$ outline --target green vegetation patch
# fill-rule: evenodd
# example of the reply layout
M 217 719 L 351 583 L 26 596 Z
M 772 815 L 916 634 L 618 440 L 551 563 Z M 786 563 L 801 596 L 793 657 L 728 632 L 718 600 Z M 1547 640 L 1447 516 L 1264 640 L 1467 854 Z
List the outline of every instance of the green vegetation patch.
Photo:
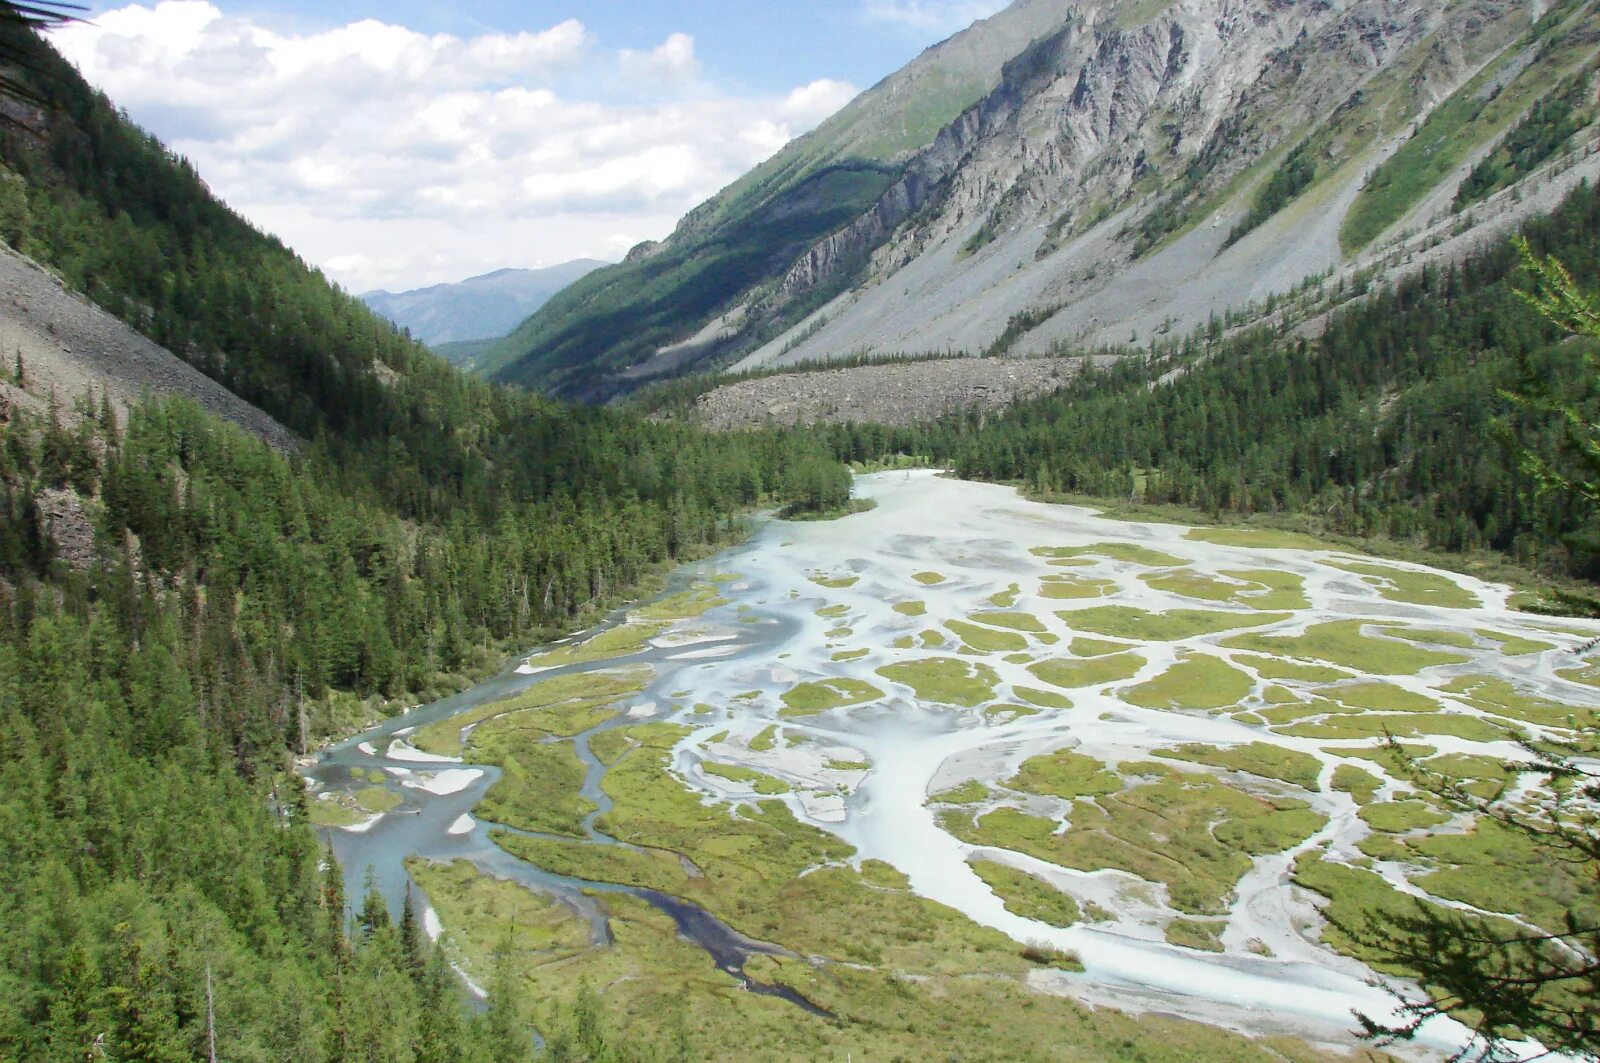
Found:
M 386 786 L 374 785 L 363 788 L 355 793 L 354 798 L 361 809 L 370 814 L 379 814 L 391 811 L 403 803 L 402 795 Z
M 861 704 L 883 698 L 884 692 L 862 680 L 846 677 L 801 683 L 781 695 L 785 708 L 781 715 L 807 715 L 838 708 Z
M 722 764 L 703 760 L 700 767 L 708 774 L 750 787 L 759 795 L 776 795 L 790 792 L 790 787 L 782 781 L 764 773 L 743 766 Z
M 1435 915 L 1445 915 L 1444 909 L 1404 894 L 1395 889 L 1376 873 L 1323 859 L 1319 853 L 1307 853 L 1297 859 L 1293 877 L 1295 883 L 1327 898 L 1326 921 L 1321 934 L 1322 941 L 1340 953 L 1354 957 L 1385 973 L 1408 974 L 1389 961 L 1387 951 L 1375 943 L 1389 940 L 1389 921 L 1416 918 L 1420 908 Z
M 640 608 L 634 614 L 637 618 L 648 621 L 664 621 L 688 619 L 700 616 L 712 609 L 729 603 L 729 599 L 722 596 L 716 583 L 704 583 L 678 594 L 663 598 Z
M 752 751 L 761 752 L 766 752 L 775 748 L 779 733 L 779 727 L 775 725 L 770 725 L 749 741 L 748 746 Z
M 615 715 L 615 702 L 643 691 L 652 673 L 647 667 L 563 675 L 541 680 L 512 698 L 492 702 L 423 726 L 413 737 L 413 744 L 422 751 L 441 756 L 460 756 L 462 752 L 461 732 L 465 727 L 503 717 L 516 716 L 517 726 L 567 738 L 592 728 Z
M 1030 613 L 999 611 L 987 611 L 974 614 L 970 619 L 976 622 L 992 626 L 1033 633 L 1043 633 L 1047 630 L 1043 622 Z
M 403 802 L 402 795 L 384 786 L 372 785 L 352 793 L 338 792 L 310 803 L 309 818 L 315 826 L 338 828 L 352 827 L 365 822 L 373 816 L 391 811 Z
M 1595 709 L 1576 707 L 1519 692 L 1511 682 L 1495 677 L 1480 675 L 1459 676 L 1441 688 L 1445 692 L 1484 712 L 1509 719 L 1552 728 L 1573 728 L 1592 725 L 1596 716 Z
M 941 584 L 947 581 L 947 577 L 939 573 L 930 571 L 926 571 L 913 574 L 912 578 L 922 585 L 931 586 Z
M 1524 636 L 1509 634 L 1492 630 L 1480 629 L 1476 633 L 1481 637 L 1499 644 L 1501 652 L 1507 656 L 1521 656 L 1544 652 L 1555 649 L 1554 645 L 1545 641 L 1530 639 Z
M 1313 683 L 1333 683 L 1352 678 L 1352 673 L 1337 669 L 1294 661 L 1272 656 L 1253 656 L 1239 655 L 1234 658 L 1236 663 L 1252 669 L 1263 679 L 1286 680 Z
M 1303 534 L 1273 529 L 1213 527 L 1192 529 L 1184 536 L 1188 540 L 1238 548 L 1319 551 L 1338 549 L 1325 542 Z
M 1321 693 L 1345 706 L 1357 709 L 1385 712 L 1434 712 L 1441 708 L 1440 703 L 1434 699 L 1393 684 L 1376 682 L 1325 688 Z
M 681 860 L 670 852 L 646 848 L 637 849 L 554 839 L 533 838 L 505 831 L 496 831 L 491 834 L 495 843 L 508 852 L 550 873 L 601 882 L 624 882 L 683 896 L 692 895 L 692 881 Z
M 1188 563 L 1185 559 L 1133 543 L 1115 542 L 1103 542 L 1081 547 L 1047 547 L 1035 548 L 1031 552 L 1037 556 L 1058 559 L 1072 559 L 1090 556 L 1131 563 L 1147 567 L 1164 568 L 1181 566 Z
M 1177 641 L 1231 630 L 1268 625 L 1290 619 L 1290 614 L 1243 613 L 1209 610 L 1174 610 L 1156 613 L 1133 607 L 1113 605 L 1059 612 L 1058 616 L 1074 628 L 1112 637 L 1140 641 Z
M 1012 689 L 1015 696 L 1033 705 L 1041 708 L 1064 709 L 1071 709 L 1073 704 L 1069 699 L 1060 694 L 1031 687 L 1014 685 Z
M 1384 599 L 1403 603 L 1457 609 L 1470 609 L 1481 608 L 1483 602 L 1453 580 L 1439 573 L 1418 571 L 1362 562 L 1328 561 L 1322 562 L 1331 567 L 1366 577 L 1366 581 L 1377 589 Z
M 1311 602 L 1304 592 L 1304 577 L 1292 572 L 1267 569 L 1254 569 L 1238 571 L 1223 571 L 1222 575 L 1242 582 L 1248 587 L 1238 595 L 1237 601 L 1241 604 L 1260 610 L 1296 610 L 1308 608 Z
M 1331 781 L 1332 790 L 1350 794 L 1357 803 L 1363 805 L 1369 803 L 1382 785 L 1382 781 L 1368 771 L 1354 765 L 1342 764 L 1335 768 Z
M 1142 574 L 1139 578 L 1153 588 L 1167 593 L 1214 602 L 1231 602 L 1236 600 L 1243 588 L 1238 584 L 1221 580 L 1189 569 L 1176 571 Z
M 866 657 L 870 654 L 870 650 L 863 648 L 852 650 L 835 652 L 831 657 L 832 661 L 838 663 L 850 662 L 862 659 Z
M 633 737 L 628 733 L 632 728 L 612 728 L 592 734 L 587 740 L 590 751 L 604 765 L 613 764 L 625 753 L 637 744 Z
M 892 607 L 895 612 L 908 617 L 919 617 L 925 615 L 927 611 L 926 603 L 919 601 L 907 601 L 896 603 Z
M 859 576 L 837 577 L 820 577 L 812 576 L 811 582 L 828 589 L 848 589 L 854 587 L 860 580 Z
M 1086 871 L 1118 869 L 1167 886 L 1170 902 L 1181 911 L 1198 915 L 1225 914 L 1237 880 L 1251 868 L 1254 856 L 1283 851 L 1305 841 L 1326 822 L 1303 802 L 1285 799 L 1269 800 L 1244 793 L 1207 775 L 1181 772 L 1158 765 L 1142 765 L 1138 772 L 1157 775 L 1157 779 L 1076 807 L 1068 831 L 1058 835 L 1057 822 L 1006 808 L 995 810 L 974 823 L 955 812 L 942 819 L 945 828 L 971 844 L 1009 848 L 1054 863 Z
M 1600 911 L 1600 885 L 1589 866 L 1561 857 L 1556 850 L 1490 818 L 1481 818 L 1465 833 L 1427 834 L 1401 840 L 1417 861 L 1438 869 L 1415 880 L 1417 885 L 1438 897 L 1467 904 L 1485 911 L 1519 916 L 1548 931 L 1564 931 L 1567 912 Z
M 1029 644 L 1026 636 L 1007 631 L 1002 631 L 956 620 L 946 622 L 946 627 L 959 637 L 966 646 L 974 650 L 985 653 L 998 653 L 1018 651 L 1027 649 Z
M 997 609 L 1004 610 L 1014 608 L 1020 596 L 1020 584 L 1013 583 L 1004 591 L 992 595 L 987 599 L 988 603 Z
M 1287 782 L 1311 791 L 1318 791 L 1322 762 L 1311 754 L 1267 743 L 1254 742 L 1242 745 L 1221 747 L 1199 744 L 1188 744 L 1171 749 L 1157 750 L 1154 755 L 1165 758 L 1209 765 Z
M 1174 919 L 1165 927 L 1165 936 L 1168 943 L 1182 947 L 1203 951 L 1216 952 L 1224 952 L 1221 935 L 1226 927 L 1226 922 L 1217 920 L 1200 920 Z
M 1391 834 L 1403 834 L 1410 831 L 1434 827 L 1449 821 L 1451 815 L 1430 802 L 1412 799 L 1386 801 L 1365 806 L 1359 813 L 1362 820 L 1375 830 Z
M 934 795 L 930 799 L 933 803 L 964 805 L 982 803 L 994 795 L 992 789 L 980 780 L 972 779 Z
M 1304 592 L 1304 578 L 1295 573 L 1266 569 L 1221 572 L 1222 579 L 1188 570 L 1142 575 L 1141 579 L 1155 589 L 1180 596 L 1222 603 L 1230 603 L 1263 610 L 1293 610 L 1307 608 L 1310 603 Z
M 1040 709 L 1030 706 L 1006 703 L 998 703 L 985 706 L 983 710 L 986 720 L 992 724 L 1008 723 L 1021 718 L 1038 714 Z
M 1438 751 L 1435 747 L 1421 744 L 1398 743 L 1398 750 L 1386 743 L 1380 745 L 1358 748 L 1324 747 L 1324 751 L 1338 756 L 1365 760 L 1378 765 L 1391 774 L 1403 777 L 1409 770 L 1408 762 L 1432 756 Z
M 483 819 L 529 831 L 582 837 L 582 820 L 597 806 L 579 793 L 587 773 L 571 741 L 551 742 L 537 732 L 517 730 L 497 733 L 487 738 L 474 734 L 474 747 L 479 758 L 500 767 L 502 772 L 476 810 Z
M 1389 636 L 1427 645 L 1444 646 L 1461 649 L 1477 649 L 1478 643 L 1474 637 L 1464 632 L 1399 626 L 1391 626 L 1380 629 Z
M 1163 675 L 1122 692 L 1119 696 L 1127 703 L 1151 709 L 1196 710 L 1218 709 L 1236 706 L 1250 694 L 1255 684 L 1251 677 L 1221 659 L 1206 654 L 1195 654 L 1182 657 Z
M 637 621 L 631 620 L 605 630 L 582 643 L 563 647 L 532 658 L 528 664 L 535 668 L 548 668 L 589 663 L 639 653 L 647 648 L 650 640 L 663 634 L 671 624 L 669 620 Z
M 1007 910 L 1018 916 L 1060 927 L 1070 927 L 1081 921 L 1082 915 L 1075 899 L 1041 878 L 994 861 L 976 859 L 970 866 L 1001 900 Z
M 1557 671 L 1556 675 L 1560 678 L 1572 683 L 1594 687 L 1600 687 L 1600 665 L 1589 664 L 1582 667 Z
M 463 859 L 446 864 L 412 856 L 406 860 L 406 868 L 450 932 L 452 949 L 458 961 L 465 960 L 468 971 L 478 978 L 487 977 L 489 941 L 497 941 L 510 951 L 510 960 L 523 965 L 544 965 L 587 949 L 591 943 L 588 923 L 555 897 L 534 892 L 523 885 L 487 875 Z M 517 932 L 513 935 L 496 935 L 499 925 L 514 922 Z M 482 953 L 468 945 L 484 944 Z
M 1400 715 L 1377 713 L 1329 716 L 1319 721 L 1306 721 L 1273 728 L 1275 732 L 1287 736 L 1320 739 L 1408 737 L 1431 735 L 1451 736 L 1478 742 L 1493 742 L 1509 738 L 1506 729 L 1476 717 L 1450 712 Z
M 1400 641 L 1366 636 L 1362 630 L 1366 622 L 1361 620 L 1346 620 L 1313 625 L 1300 635 L 1269 635 L 1249 633 L 1232 637 L 1223 645 L 1253 652 L 1323 661 L 1369 673 L 1382 675 L 1415 674 L 1429 667 L 1464 663 L 1468 659 L 1457 654 L 1421 649 Z
M 1085 577 L 1052 576 L 1044 578 L 1040 588 L 1040 595 L 1046 599 L 1057 600 L 1075 600 L 1101 598 L 1116 592 L 1118 585 L 1113 581 L 1108 579 Z
M 1049 659 L 1029 667 L 1028 671 L 1037 678 L 1050 685 L 1067 689 L 1098 686 L 1131 678 L 1145 665 L 1145 659 L 1137 653 L 1124 653 L 1111 656 L 1079 660 L 1065 659 Z M 1025 691 L 1016 687 L 1017 694 L 1027 700 L 1035 700 Z
M 998 675 L 988 665 L 951 658 L 928 658 L 921 660 L 886 666 L 877 670 L 878 674 L 892 681 L 911 687 L 919 699 L 966 707 L 975 707 L 994 699 Z
M 1073 639 L 1068 648 L 1073 654 L 1080 657 L 1102 657 L 1131 650 L 1133 647 L 1125 643 L 1112 642 L 1083 637 Z
M 1124 787 L 1120 776 L 1093 757 L 1066 750 L 1034 757 L 1021 764 L 1016 775 L 1004 785 L 1012 789 L 1068 799 L 1098 796 L 1115 793 Z
M 1514 782 L 1518 774 L 1517 769 L 1501 759 L 1485 755 L 1456 753 L 1430 758 L 1417 765 L 1425 771 L 1445 777 L 1475 796 L 1487 800 L 1497 798 L 1506 786 Z

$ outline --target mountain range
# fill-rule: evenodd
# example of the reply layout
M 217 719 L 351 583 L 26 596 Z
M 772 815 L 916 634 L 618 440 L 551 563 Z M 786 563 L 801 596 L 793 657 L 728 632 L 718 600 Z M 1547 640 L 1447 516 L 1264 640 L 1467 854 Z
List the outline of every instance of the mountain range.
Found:
M 922 55 L 684 218 L 673 235 L 573 284 L 481 357 L 478 369 L 496 379 L 578 398 L 605 398 L 652 380 L 711 369 L 780 367 L 831 360 L 956 353 L 1030 355 L 1144 342 L 1263 307 L 1307 283 L 1369 281 L 1466 248 L 1553 202 L 1535 190 L 1594 176 L 1595 164 L 1569 138 L 1595 117 L 1588 81 L 1600 40 L 1593 4 L 1571 0 L 1548 6 L 1503 0 L 1335 0 L 1291 4 L 1252 0 L 1118 0 L 1073 4 L 1022 0 Z M 1548 118 L 1560 111 L 1572 128 L 1552 139 Z
M 591 259 L 580 259 L 540 269 L 502 269 L 454 283 L 439 284 L 401 292 L 371 291 L 359 297 L 377 313 L 410 332 L 414 338 L 431 347 L 503 337 L 566 286 L 608 263 Z

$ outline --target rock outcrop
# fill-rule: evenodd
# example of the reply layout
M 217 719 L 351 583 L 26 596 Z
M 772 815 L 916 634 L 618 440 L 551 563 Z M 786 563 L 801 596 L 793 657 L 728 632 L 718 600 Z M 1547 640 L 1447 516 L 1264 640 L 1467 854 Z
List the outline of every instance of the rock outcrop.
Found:
M 1418 232 L 1476 222 L 1450 216 L 1450 200 L 1467 170 L 1552 86 L 1594 65 L 1600 36 L 1593 0 L 1532 5 L 1520 0 L 1084 0 L 1064 4 L 1027 0 L 934 50 L 691 215 L 649 260 L 530 320 L 518 333 L 525 350 L 499 377 L 533 385 L 557 380 L 538 366 L 558 356 L 580 395 L 602 394 L 683 373 L 954 352 L 1044 355 L 1148 341 L 1256 307 L 1317 279 L 1383 271 L 1399 247 Z M 933 131 L 896 140 L 906 150 L 884 153 L 885 129 L 909 129 L 918 110 L 908 92 L 949 103 L 940 63 L 955 48 L 984 56 L 996 72 L 985 91 Z M 794 210 L 816 223 L 831 188 L 849 215 L 802 246 L 792 245 Z M 1263 207 L 1264 190 L 1295 152 L 1309 177 Z M 760 266 L 730 256 L 749 234 L 763 231 Z M 866 167 L 837 185 L 805 183 L 851 164 Z M 1435 112 L 1468 117 L 1417 141 Z M 1395 182 L 1382 166 L 1393 157 L 1418 161 Z M 1421 158 L 1439 144 L 1449 163 Z M 1443 108 L 1468 97 L 1482 106 Z

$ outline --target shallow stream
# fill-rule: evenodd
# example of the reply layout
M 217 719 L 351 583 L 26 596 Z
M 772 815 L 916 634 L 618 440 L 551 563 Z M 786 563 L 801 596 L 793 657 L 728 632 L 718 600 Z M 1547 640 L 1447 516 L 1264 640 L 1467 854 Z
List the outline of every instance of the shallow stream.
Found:
M 913 890 L 1025 943 L 1043 943 L 1078 954 L 1086 972 L 1041 976 L 1040 987 L 1099 1004 L 1176 1014 L 1246 1030 L 1343 1039 L 1353 1027 L 1352 1011 L 1387 1017 L 1395 1004 L 1365 967 L 1320 945 L 1317 907 L 1289 879 L 1295 856 L 1317 847 L 1331 859 L 1360 859 L 1357 843 L 1369 833 L 1349 795 L 1327 785 L 1341 759 L 1337 739 L 1289 737 L 1226 713 L 1142 708 L 1119 695 L 1157 678 L 1184 658 L 1209 657 L 1247 668 L 1245 656 L 1223 645 L 1230 633 L 1136 644 L 1141 667 L 1125 680 L 1070 692 L 1070 710 L 990 711 L 1025 699 L 1035 663 L 1069 655 L 1074 610 L 1110 603 L 1158 613 L 1204 607 L 1175 591 L 1173 579 L 1228 581 L 1244 570 L 1291 574 L 1303 589 L 1306 607 L 1254 614 L 1239 602 L 1221 607 L 1258 622 L 1251 633 L 1297 637 L 1312 626 L 1353 619 L 1447 633 L 1466 645 L 1451 665 L 1383 677 L 1391 686 L 1440 699 L 1452 714 L 1482 714 L 1441 689 L 1467 673 L 1498 675 L 1539 696 L 1593 705 L 1600 697 L 1559 677 L 1600 623 L 1543 620 L 1508 609 L 1508 589 L 1465 576 L 1448 577 L 1475 608 L 1400 601 L 1376 582 L 1338 567 L 1362 559 L 1337 551 L 1256 548 L 1192 540 L 1181 526 L 1113 522 L 1084 509 L 1028 503 L 1007 488 L 937 478 L 927 473 L 883 473 L 860 478 L 857 492 L 879 503 L 873 512 L 820 524 L 768 523 L 747 544 L 677 573 L 667 594 L 683 591 L 717 571 L 738 574 L 719 590 L 730 602 L 691 622 L 689 638 L 659 639 L 644 653 L 526 675 L 513 667 L 472 690 L 394 719 L 327 751 L 307 774 L 319 790 L 359 789 L 381 771 L 404 804 L 360 827 L 328 831 L 355 899 L 369 873 L 393 907 L 405 897 L 407 856 L 469 861 L 484 872 L 553 894 L 589 920 L 597 942 L 608 935 L 603 910 L 588 893 L 628 892 L 660 908 L 719 965 L 741 977 L 745 959 L 780 947 L 748 940 L 699 907 L 658 893 L 550 874 L 499 849 L 473 811 L 498 776 L 495 768 L 423 760 L 403 742 L 412 729 L 506 697 L 552 676 L 644 663 L 655 677 L 624 713 L 575 740 L 587 773 L 583 794 L 600 807 L 584 821 L 591 845 L 619 845 L 593 828 L 610 803 L 587 739 L 598 731 L 651 719 L 693 728 L 672 752 L 675 775 L 710 801 L 751 801 L 750 786 L 703 770 L 705 763 L 752 769 L 784 782 L 793 814 L 904 872 Z M 1124 871 L 1077 871 L 1018 853 L 966 844 L 944 830 L 929 797 L 970 780 L 999 783 L 1030 757 L 1070 747 L 1113 766 L 1183 742 L 1221 748 L 1264 741 L 1319 758 L 1321 787 L 1297 793 L 1328 821 L 1314 836 L 1287 852 L 1259 857 L 1238 884 L 1216 954 L 1170 944 L 1162 931 L 1174 913 L 1161 892 Z M 962 652 L 956 645 L 931 650 L 925 632 L 996 608 L 1029 614 L 1041 625 L 1024 654 L 976 653 L 997 678 L 989 702 L 967 709 L 928 701 L 878 674 L 881 667 Z M 1034 874 L 1107 914 L 1100 922 L 1058 927 L 1014 914 L 972 869 L 973 857 L 997 860 Z M 797 683 L 843 678 L 880 688 L 883 697 L 806 716 L 782 711 Z M 1171 555 L 1178 566 L 1100 555 L 1052 562 L 1036 549 L 1109 543 Z M 1107 588 L 1102 600 L 1066 601 L 1045 588 L 1084 571 Z M 1548 652 L 1502 655 L 1483 639 L 1484 628 L 1549 643 Z M 1509 743 L 1474 743 L 1442 734 L 1426 738 L 1441 751 L 1516 756 Z M 1422 1042 L 1447 1051 L 1464 1042 L 1461 1026 L 1437 1020 L 1424 1029 Z M 787 991 L 746 981 L 749 988 L 811 1006 Z M 1254 705 L 1274 683 L 1252 672 Z M 1379 867 L 1399 889 L 1400 871 Z M 1433 578 L 1421 565 L 1394 565 Z

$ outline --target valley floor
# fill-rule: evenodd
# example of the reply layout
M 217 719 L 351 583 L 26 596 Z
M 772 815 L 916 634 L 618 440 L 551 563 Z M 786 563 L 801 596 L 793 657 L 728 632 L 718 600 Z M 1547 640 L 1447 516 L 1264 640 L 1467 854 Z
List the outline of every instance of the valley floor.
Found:
M 1555 926 L 1558 898 L 1596 889 L 1496 826 L 1453 813 L 1418 788 L 1387 736 L 1424 768 L 1481 793 L 1500 787 L 1532 801 L 1532 781 L 1507 768 L 1517 732 L 1561 736 L 1600 705 L 1600 672 L 1581 656 L 1600 623 L 1540 618 L 1508 609 L 1508 588 L 1407 563 L 1378 561 L 1288 533 L 1113 521 L 1086 509 L 1025 502 L 1012 489 L 895 471 L 857 481 L 876 509 L 834 522 L 767 525 L 750 544 L 697 569 L 698 579 L 591 640 L 541 654 L 485 692 L 393 723 L 329 755 L 312 778 L 350 876 L 372 864 L 391 895 L 414 879 L 464 970 L 480 984 L 503 941 L 538 996 L 568 994 L 579 978 L 600 987 L 620 1033 L 718 1058 L 923 1058 L 935 1043 L 961 1059 L 1318 1059 L 1356 1051 L 1351 1009 L 1387 1016 L 1394 999 L 1369 983 L 1382 959 L 1358 931 L 1369 913 L 1420 902 L 1526 926 Z M 1463 1042 L 1463 1027 L 1436 1021 L 1413 1052 L 1443 1055 Z

